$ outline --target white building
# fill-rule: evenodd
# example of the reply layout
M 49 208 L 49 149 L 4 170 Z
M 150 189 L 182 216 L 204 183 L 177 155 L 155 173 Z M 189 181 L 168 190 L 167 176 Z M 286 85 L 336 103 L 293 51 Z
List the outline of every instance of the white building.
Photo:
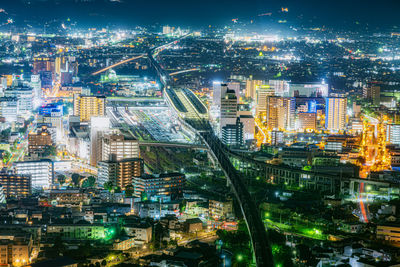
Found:
M 43 159 L 35 161 L 25 161 L 15 162 L 14 164 L 17 174 L 26 175 L 30 175 L 32 183 L 32 190 L 39 190 L 43 188 L 49 188 L 52 184 L 54 173 L 54 166 L 53 162 L 49 159 Z
M 400 124 L 388 124 L 387 127 L 386 139 L 388 143 L 394 144 L 396 145 L 400 145 Z

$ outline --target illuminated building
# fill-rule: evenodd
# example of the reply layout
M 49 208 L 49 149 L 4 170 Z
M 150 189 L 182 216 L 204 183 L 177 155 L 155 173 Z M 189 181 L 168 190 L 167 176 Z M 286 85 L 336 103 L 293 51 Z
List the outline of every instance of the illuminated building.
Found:
M 33 104 L 34 97 L 34 93 L 32 88 L 26 87 L 13 87 L 15 88 L 10 88 L 6 90 L 4 94 L 6 98 L 7 97 L 16 98 L 18 99 L 18 115 L 28 115 L 32 112 L 34 103 Z
M 44 57 L 45 58 L 34 58 L 33 65 L 33 72 L 34 74 L 38 74 L 41 72 L 45 71 L 49 72 L 53 72 L 55 68 L 55 63 L 53 59 L 48 58 Z
M 380 97 L 381 91 L 381 87 L 376 83 L 372 83 L 367 86 L 368 87 L 363 88 L 363 97 L 371 101 L 373 105 L 377 106 L 381 105 L 380 104 L 381 95 Z
M 18 175 L 28 175 L 31 177 L 31 181 L 32 189 L 40 190 L 43 188 L 49 188 L 53 181 L 54 175 L 54 165 L 52 161 L 48 159 L 42 159 L 35 161 L 24 161 L 14 162 L 15 170 Z
M 209 216 L 215 219 L 215 220 L 219 220 L 227 218 L 233 215 L 233 205 L 232 200 L 222 201 L 221 201 L 210 199 L 209 202 Z
M 255 129 L 255 120 L 250 111 L 238 111 L 238 114 L 240 121 L 243 125 L 243 136 L 244 140 L 249 140 L 254 139 Z
M 342 97 L 330 97 L 326 99 L 326 111 L 325 128 L 331 131 L 336 132 L 342 131 L 345 129 L 346 123 L 347 103 L 347 99 Z
M 232 82 L 228 82 L 227 85 L 228 89 L 235 91 L 235 94 L 238 100 L 239 100 L 240 96 L 240 83 L 235 81 L 230 81 Z
M 112 234 L 109 229 L 103 224 L 95 224 L 97 223 L 89 224 L 72 224 L 74 223 L 68 224 L 58 224 L 54 223 L 47 226 L 47 235 L 52 238 L 60 237 L 64 240 L 104 240 L 107 236 L 108 233 Z
M 105 117 L 92 116 L 90 119 L 90 163 L 92 166 L 96 166 L 99 161 L 103 159 L 102 140 L 103 135 L 109 131 L 111 126 L 109 118 L 104 116 Z
M 118 161 L 127 158 L 140 158 L 139 140 L 133 138 L 129 138 L 121 134 L 116 134 L 110 133 L 112 134 L 106 134 L 102 139 L 102 160 L 104 161 L 109 159 L 112 154 L 115 154 Z
M 6 197 L 3 186 L 0 184 L 0 204 L 5 204 L 6 202 Z
M 303 83 L 299 84 L 293 83 L 289 83 L 289 89 L 285 94 L 284 92 L 284 96 L 289 97 L 296 97 L 300 96 L 307 97 L 327 97 L 328 95 L 328 84 L 322 83 Z
M 290 130 L 294 129 L 295 117 L 295 99 L 293 98 L 272 96 L 268 96 L 266 100 L 266 122 L 269 129 L 274 130 L 282 129 L 286 130 Z
M 103 96 L 86 96 L 74 94 L 74 116 L 79 116 L 81 121 L 85 122 L 89 121 L 92 116 L 104 116 L 105 114 L 105 102 L 106 98 Z
M 220 110 L 220 130 L 222 133 L 222 129 L 225 125 L 230 124 L 234 124 L 236 123 L 237 115 L 237 111 L 238 107 L 237 98 L 234 91 L 228 89 L 224 95 L 222 96 Z
M 271 144 L 274 145 L 279 145 L 284 143 L 284 133 L 281 131 L 277 131 L 273 130 L 272 132 L 271 130 Z
M 34 155 L 39 155 L 44 153 L 47 147 L 52 146 L 53 144 L 52 138 L 50 133 L 46 126 L 44 126 L 36 133 L 30 133 L 28 136 L 28 148 L 29 154 Z
M 31 193 L 31 177 L 28 175 L 23 175 L 17 174 L 13 172 L 2 171 L 1 173 L 0 171 L 0 186 L 1 184 L 3 191 L 2 189 L 3 196 L 8 197 L 13 197 L 17 198 L 26 197 L 30 195 Z
M 171 196 L 171 198 L 175 198 L 182 195 L 186 180 L 184 174 L 178 173 L 169 173 L 165 174 L 152 175 L 144 174 L 140 177 L 133 177 L 134 195 L 136 197 L 141 197 L 143 193 L 149 198 L 153 196 L 158 197 L 167 196 Z
M 98 184 L 102 185 L 107 182 L 112 182 L 114 186 L 117 186 L 123 190 L 125 190 L 126 186 L 131 185 L 133 181 L 133 177 L 139 177 L 143 175 L 144 169 L 144 163 L 143 159 L 137 158 L 128 158 L 117 161 L 115 154 L 110 160 L 106 161 L 102 161 L 98 162 Z
M 378 239 L 382 239 L 386 241 L 398 243 L 400 243 L 400 227 L 397 225 L 378 225 L 376 229 L 376 238 Z
M 273 96 L 275 95 L 275 91 L 274 88 L 269 85 L 260 85 L 262 86 L 257 86 L 256 97 L 256 111 L 257 117 L 260 113 L 265 112 L 266 112 L 266 106 L 267 108 L 266 100 L 268 96 Z
M 253 80 L 251 76 L 250 79 L 246 80 L 246 84 L 245 95 L 247 98 L 255 99 L 256 97 L 256 92 L 257 86 L 260 86 L 265 82 L 261 80 Z
M 289 84 L 287 81 L 281 80 L 269 80 L 268 84 L 273 88 L 275 89 L 275 95 L 278 96 L 285 96 L 289 95 Z
M 31 75 L 31 80 L 30 85 L 33 89 L 34 95 L 34 108 L 38 107 L 39 103 L 40 104 L 42 96 L 42 92 L 41 85 L 40 75 L 36 74 L 32 74 L 34 75 Z
M 228 124 L 223 127 L 222 128 L 222 142 L 227 145 L 229 146 L 233 146 L 238 147 L 242 145 L 243 145 L 243 123 L 239 120 L 241 119 L 237 117 L 236 124 Z
M 387 127 L 386 139 L 388 143 L 398 145 L 400 145 L 400 124 L 388 124 Z
M 227 85 L 226 84 L 222 84 L 219 82 L 213 82 L 213 98 L 212 105 L 216 107 L 220 107 L 221 103 L 221 99 L 225 94 L 228 89 Z
M 0 116 L 5 118 L 8 122 L 16 121 L 19 111 L 18 99 L 15 97 L 0 97 Z
M 310 112 L 306 112 L 308 113 L 299 113 L 298 116 L 298 129 L 303 130 L 315 130 L 316 128 L 316 113 Z
M 33 243 L 32 235 L 29 233 L 12 231 L 6 230 L 8 231 L 0 232 L 0 265 L 7 266 L 27 266 L 29 263 L 32 251 Z

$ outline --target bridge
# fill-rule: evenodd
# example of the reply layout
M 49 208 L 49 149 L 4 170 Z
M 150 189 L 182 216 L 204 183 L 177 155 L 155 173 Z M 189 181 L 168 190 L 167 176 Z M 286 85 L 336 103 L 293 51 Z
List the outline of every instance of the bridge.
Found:
M 208 116 L 207 109 L 195 95 L 190 90 L 186 89 L 171 88 L 168 84 L 170 75 L 166 75 L 163 69 L 153 57 L 152 51 L 149 51 L 147 55 L 152 64 L 155 68 L 164 86 L 164 96 L 169 105 L 175 110 L 184 125 L 189 128 L 198 135 L 200 139 L 206 146 L 213 157 L 217 160 L 225 174 L 230 185 L 239 204 L 249 232 L 255 260 L 257 266 L 274 266 L 273 255 L 265 227 L 260 215 L 259 210 L 248 191 L 242 178 L 230 161 L 229 156 L 226 152 L 228 149 L 214 133 L 208 121 Z

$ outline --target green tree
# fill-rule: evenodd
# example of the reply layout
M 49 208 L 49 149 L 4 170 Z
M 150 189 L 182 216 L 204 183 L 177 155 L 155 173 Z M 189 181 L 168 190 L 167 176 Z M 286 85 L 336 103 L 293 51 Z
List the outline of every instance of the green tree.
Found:
M 77 173 L 73 173 L 71 177 L 72 181 L 75 186 L 79 186 L 80 181 L 82 177 L 78 174 Z
M 64 184 L 66 180 L 66 176 L 61 174 L 57 176 L 57 180 L 60 185 Z
M 125 191 L 125 195 L 126 197 L 130 197 L 132 196 L 134 192 L 134 188 L 133 185 L 128 185 L 127 187 L 126 185 Z
M 82 184 L 82 186 L 83 188 L 94 187 L 94 186 L 96 182 L 96 178 L 93 176 L 89 176 L 89 177 L 85 179 L 85 180 Z
M 56 147 L 52 145 L 51 146 L 47 146 L 45 147 L 43 152 L 43 156 L 47 157 L 50 156 L 56 156 L 57 152 Z
M 107 182 L 103 184 L 105 185 L 103 185 L 104 189 L 105 189 L 111 192 L 113 189 L 113 183 L 110 181 Z

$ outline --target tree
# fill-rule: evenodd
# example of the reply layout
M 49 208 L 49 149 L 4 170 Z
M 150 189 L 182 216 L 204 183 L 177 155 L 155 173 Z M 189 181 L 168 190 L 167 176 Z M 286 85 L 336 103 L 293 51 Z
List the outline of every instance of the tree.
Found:
M 66 180 L 66 176 L 61 174 L 57 176 L 57 180 L 60 185 L 64 184 Z
M 105 189 L 111 192 L 113 189 L 113 183 L 110 181 L 107 182 L 103 184 L 105 185 L 103 185 L 104 189 Z
M 125 191 L 125 195 L 126 197 L 130 197 L 132 196 L 134 192 L 134 188 L 133 185 L 128 185 L 127 187 L 126 185 Z
M 71 177 L 72 181 L 76 187 L 77 186 L 78 186 L 80 181 L 82 177 L 78 174 L 77 173 L 73 173 Z
M 43 156 L 47 157 L 48 156 L 56 156 L 57 153 L 56 148 L 55 146 L 51 145 L 52 146 L 47 146 L 45 147 L 43 152 Z
M 82 183 L 82 187 L 85 188 L 90 187 L 94 187 L 94 186 L 96 182 L 96 178 L 93 176 L 89 176 L 89 177 L 85 179 L 86 180 Z

